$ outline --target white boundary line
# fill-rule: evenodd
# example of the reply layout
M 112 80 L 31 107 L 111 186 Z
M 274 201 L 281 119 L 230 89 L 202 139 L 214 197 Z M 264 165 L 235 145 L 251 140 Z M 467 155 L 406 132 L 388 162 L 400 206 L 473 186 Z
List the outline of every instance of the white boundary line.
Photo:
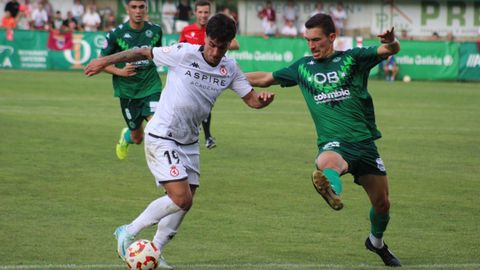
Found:
M 232 269 L 253 268 L 260 269 L 299 269 L 303 268 L 314 269 L 322 268 L 335 269 L 361 269 L 384 268 L 386 266 L 361 264 L 357 265 L 327 264 L 291 264 L 287 263 L 283 264 L 269 263 L 261 264 L 246 263 L 242 264 L 180 264 L 176 265 L 176 268 L 185 269 L 205 268 L 214 269 L 219 269 L 223 268 Z M 100 269 L 125 268 L 125 265 L 121 264 L 91 264 L 87 265 L 79 264 L 39 264 L 33 265 L 0 265 L 0 270 L 10 270 L 33 269 Z M 471 268 L 480 268 L 480 263 L 466 263 L 462 264 L 427 264 L 405 265 L 403 267 L 412 268 L 428 269 L 445 268 L 452 269 L 473 267 Z

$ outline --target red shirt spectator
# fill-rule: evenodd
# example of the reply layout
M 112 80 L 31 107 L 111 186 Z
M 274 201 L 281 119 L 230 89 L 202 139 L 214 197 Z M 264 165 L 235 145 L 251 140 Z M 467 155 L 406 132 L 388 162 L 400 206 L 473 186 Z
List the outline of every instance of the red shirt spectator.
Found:
M 200 27 L 197 23 L 193 23 L 183 28 L 179 38 L 179 42 L 186 42 L 192 44 L 204 45 L 205 43 L 206 27 L 204 26 Z
M 6 10 L 5 13 L 4 17 L 2 18 L 2 22 L 1 27 L 8 29 L 11 29 L 16 28 L 16 22 L 15 18 L 11 16 L 10 11 Z
M 269 21 L 275 22 L 276 20 L 276 14 L 274 9 L 273 9 L 271 1 L 267 1 L 266 4 L 266 5 L 263 9 L 258 12 L 258 17 L 262 19 L 264 19 L 264 18 Z

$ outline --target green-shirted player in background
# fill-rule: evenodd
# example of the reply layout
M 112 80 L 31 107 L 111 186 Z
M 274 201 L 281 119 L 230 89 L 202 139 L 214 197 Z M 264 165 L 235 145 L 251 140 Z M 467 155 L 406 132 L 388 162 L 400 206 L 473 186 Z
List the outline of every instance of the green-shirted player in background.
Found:
M 382 134 L 376 129 L 373 103 L 366 87 L 370 70 L 384 59 L 400 50 L 399 42 L 395 38 L 393 28 L 378 36 L 381 40 L 382 45 L 365 48 L 356 48 L 342 52 L 334 50 L 333 44 L 336 37 L 334 24 L 330 16 L 325 14 L 316 14 L 305 23 L 306 30 L 304 36 L 313 55 L 302 58 L 288 67 L 271 73 L 265 72 L 255 72 L 245 74 L 253 86 L 267 87 L 274 84 L 279 84 L 284 87 L 298 85 L 303 95 L 314 122 L 318 137 L 317 142 L 319 153 L 315 161 L 317 169 L 313 172 L 312 181 L 315 188 L 333 209 L 338 210 L 344 208 L 340 196 L 342 189 L 340 175 L 352 173 L 355 182 L 364 188 L 372 204 L 370 211 L 371 231 L 365 242 L 366 248 L 378 254 L 387 266 L 401 266 L 399 259 L 390 251 L 382 238 L 390 218 L 389 213 L 390 206 L 388 190 L 388 181 L 384 164 L 377 150 L 374 140 L 380 138 Z
M 158 74 L 154 62 L 147 60 L 144 60 L 133 63 L 111 65 L 103 70 L 112 74 L 113 87 L 115 96 L 119 97 L 122 114 L 127 124 L 127 128 L 122 129 L 119 141 L 116 146 L 116 154 L 119 160 L 124 160 L 128 152 L 128 146 L 133 143 L 138 144 L 142 143 L 144 135 L 143 130 L 143 121 L 148 120 L 153 116 L 156 104 L 159 100 L 162 87 L 162 83 Z M 102 56 L 110 55 L 122 51 L 134 48 L 155 47 L 161 46 L 162 32 L 161 27 L 145 20 L 147 9 L 147 0 L 128 0 L 126 9 L 130 19 L 126 23 L 121 24 L 106 35 L 107 40 L 106 45 L 101 52 Z

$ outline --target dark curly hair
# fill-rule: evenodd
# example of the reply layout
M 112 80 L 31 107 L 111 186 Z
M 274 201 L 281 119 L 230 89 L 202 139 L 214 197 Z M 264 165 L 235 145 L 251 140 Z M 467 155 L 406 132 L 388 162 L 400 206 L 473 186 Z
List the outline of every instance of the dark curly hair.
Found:
M 206 34 L 210 39 L 215 40 L 222 43 L 229 42 L 234 39 L 237 29 L 234 21 L 229 17 L 223 14 L 219 13 L 209 19 L 206 26 Z

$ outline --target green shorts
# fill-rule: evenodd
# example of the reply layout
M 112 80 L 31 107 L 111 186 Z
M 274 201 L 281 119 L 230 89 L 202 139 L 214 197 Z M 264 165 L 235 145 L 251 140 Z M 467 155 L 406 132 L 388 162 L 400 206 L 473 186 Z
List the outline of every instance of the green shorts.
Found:
M 359 177 L 367 174 L 378 175 L 386 175 L 386 169 L 375 144 L 371 139 L 366 141 L 358 142 L 344 142 L 334 141 L 321 144 L 318 146 L 319 150 L 319 154 L 326 151 L 333 151 L 341 155 L 344 160 L 348 163 L 348 173 L 351 173 L 354 177 L 355 183 L 359 184 Z
M 146 117 L 153 115 L 154 113 L 160 97 L 160 93 L 156 93 L 146 97 L 138 99 L 120 98 L 120 103 L 122 114 L 126 122 L 129 129 L 134 130 L 138 129 L 142 127 L 142 122 L 148 118 Z

